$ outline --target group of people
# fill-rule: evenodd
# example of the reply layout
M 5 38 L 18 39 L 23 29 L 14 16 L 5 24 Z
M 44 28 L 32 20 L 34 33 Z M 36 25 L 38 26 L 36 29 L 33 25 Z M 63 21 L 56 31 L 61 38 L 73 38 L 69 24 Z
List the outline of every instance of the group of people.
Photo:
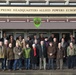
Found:
M 66 37 L 64 34 L 63 36 L 58 42 L 57 38 L 53 35 L 55 34 L 50 34 L 52 35 L 48 38 L 49 37 L 44 37 L 43 34 L 40 34 L 39 38 L 38 39 L 36 35 L 32 36 L 34 37 L 32 38 L 29 36 L 27 36 L 27 39 L 22 38 L 21 34 L 15 41 L 12 35 L 10 35 L 9 39 L 7 39 L 6 34 L 5 32 L 3 35 L 3 38 L 0 39 L 0 58 L 1 68 L 3 71 L 7 69 L 10 71 L 11 70 L 18 70 L 16 69 L 22 70 L 23 68 L 27 70 L 30 69 L 28 70 L 32 69 L 34 70 L 38 69 L 42 70 L 41 69 L 47 70 L 45 69 L 64 69 L 64 65 L 65 63 L 69 70 L 70 69 L 74 69 L 76 65 L 76 47 L 75 43 L 76 43 L 75 39 L 71 33 L 70 35 L 70 39 L 67 39 L 66 41 Z

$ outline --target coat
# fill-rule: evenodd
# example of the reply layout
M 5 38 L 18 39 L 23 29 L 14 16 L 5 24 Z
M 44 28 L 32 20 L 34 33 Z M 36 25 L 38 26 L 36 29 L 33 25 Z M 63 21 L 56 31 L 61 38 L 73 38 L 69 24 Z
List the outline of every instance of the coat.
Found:
M 13 48 L 9 48 L 8 46 L 7 53 L 7 60 L 13 60 L 14 59 L 14 55 Z
M 69 45 L 67 48 L 67 56 L 74 56 L 75 54 L 75 50 L 76 50 L 74 45 L 72 49 L 71 49 Z M 72 51 L 71 53 L 70 55 L 70 51 Z
M 4 58 L 7 58 L 7 51 L 8 47 L 4 45 L 3 48 L 4 54 Z
M 0 47 L 0 58 L 7 58 L 7 48 L 4 44 L 4 46 Z
M 4 51 L 3 47 L 4 46 L 0 47 L 0 58 L 4 58 Z
M 39 58 L 43 58 L 42 57 L 46 58 L 47 56 L 47 49 L 44 43 L 43 47 L 43 51 L 42 53 L 42 48 L 40 44 L 39 47 Z
M 38 49 L 36 47 L 36 56 L 34 56 L 34 52 L 33 47 L 30 53 L 31 63 L 33 64 L 37 64 L 38 60 L 37 61 L 38 57 Z
M 14 58 L 17 59 L 21 58 L 22 56 L 22 52 L 23 52 L 21 47 L 16 48 L 18 47 L 14 47 L 13 51 L 14 53 Z M 20 56 L 19 54 L 20 52 Z
M 56 51 L 55 56 L 56 58 L 57 52 L 58 43 L 57 42 L 53 42 L 53 47 L 54 47 Z
M 30 58 L 30 56 L 31 48 L 26 48 L 24 49 L 23 50 L 23 57 L 26 58 Z
M 57 50 L 57 59 L 63 59 L 65 55 L 65 51 L 61 46 L 60 50 L 58 47 Z
M 49 46 L 47 52 L 48 58 L 55 58 L 56 51 L 54 47 Z M 52 53 L 51 57 L 50 54 L 50 53 Z

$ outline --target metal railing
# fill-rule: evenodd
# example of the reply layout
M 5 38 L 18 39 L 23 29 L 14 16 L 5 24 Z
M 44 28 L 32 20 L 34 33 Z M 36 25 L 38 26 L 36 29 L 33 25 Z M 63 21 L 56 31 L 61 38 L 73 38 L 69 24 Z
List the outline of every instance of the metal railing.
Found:
M 0 5 L 73 5 L 74 4 L 75 6 L 76 0 L 0 0 Z

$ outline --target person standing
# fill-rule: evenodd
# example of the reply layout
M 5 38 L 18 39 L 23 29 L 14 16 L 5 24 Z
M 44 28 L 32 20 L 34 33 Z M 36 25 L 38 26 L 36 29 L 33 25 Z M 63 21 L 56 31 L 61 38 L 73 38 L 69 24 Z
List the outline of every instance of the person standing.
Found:
M 50 41 L 47 52 L 48 58 L 48 69 L 51 69 L 49 68 L 54 69 L 54 60 L 56 52 L 55 48 L 53 47 L 53 43 L 51 42 Z
M 2 41 L 0 41 L 0 60 L 2 64 L 1 64 L 3 72 L 5 70 L 4 61 L 4 50 L 2 45 Z
M 21 70 L 22 64 L 21 57 L 22 59 L 22 51 L 23 53 L 22 49 L 16 41 L 16 45 L 13 50 L 14 54 L 15 59 L 14 57 L 15 61 L 14 62 L 13 69 L 16 70 L 18 65 L 19 70 Z
M 58 43 L 57 54 L 57 59 L 56 57 L 57 61 L 57 69 L 63 69 L 63 59 L 65 56 L 65 50 L 62 48 L 61 43 Z
M 13 68 L 14 55 L 12 45 L 13 44 L 9 43 L 9 46 L 7 50 L 7 55 L 8 65 L 8 69 L 10 72 Z
M 74 68 L 74 58 L 75 52 L 75 48 L 72 42 L 70 42 L 70 44 L 67 48 L 67 57 L 68 69 Z
M 39 48 L 39 66 L 40 64 L 39 69 L 42 69 L 42 65 L 43 65 L 45 71 L 46 69 L 46 63 L 47 51 L 46 47 L 43 40 L 42 42 L 41 40 Z M 42 62 L 43 62 L 44 63 L 42 63 Z
M 38 55 L 38 49 L 37 49 L 35 44 L 32 44 L 32 49 L 30 53 L 31 62 L 32 66 L 33 67 L 31 68 L 36 70 L 37 68 L 37 63 L 38 59 L 37 61 Z
M 23 48 L 23 53 L 25 64 L 26 71 L 28 69 L 30 69 L 30 56 L 31 48 L 29 47 L 29 43 L 28 45 L 27 43 L 25 48 Z
M 8 44 L 8 40 L 5 40 L 4 43 L 3 47 L 4 55 L 3 65 L 4 71 L 6 69 L 7 63 L 6 64 L 7 58 L 7 52 Z

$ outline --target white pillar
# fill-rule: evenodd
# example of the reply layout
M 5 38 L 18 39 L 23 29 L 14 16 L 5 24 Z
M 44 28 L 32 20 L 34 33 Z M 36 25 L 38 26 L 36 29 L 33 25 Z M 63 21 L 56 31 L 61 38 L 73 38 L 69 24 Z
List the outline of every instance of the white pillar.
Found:
M 29 5 L 29 0 L 27 0 L 26 3 L 26 5 Z
M 3 31 L 1 29 L 1 39 L 3 36 Z
M 9 5 L 9 0 L 6 0 L 7 5 Z
M 64 0 L 66 1 L 65 4 L 65 5 L 69 5 L 69 0 Z
M 49 0 L 46 0 L 46 5 L 49 5 Z
M 75 37 L 75 30 L 73 30 L 73 37 Z

